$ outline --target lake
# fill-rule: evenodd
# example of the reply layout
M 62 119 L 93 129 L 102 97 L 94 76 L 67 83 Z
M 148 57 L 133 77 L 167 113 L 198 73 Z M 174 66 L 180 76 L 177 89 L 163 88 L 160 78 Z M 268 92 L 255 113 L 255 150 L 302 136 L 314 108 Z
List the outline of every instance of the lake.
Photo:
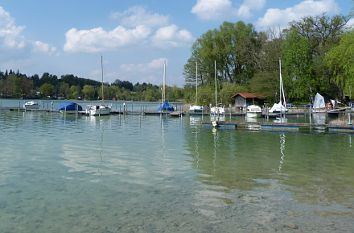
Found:
M 351 134 L 246 131 L 231 129 L 213 130 L 200 124 L 202 118 L 194 117 L 173 118 L 166 116 L 115 115 L 100 117 L 65 115 L 55 112 L 0 111 L 0 232 L 27 232 L 76 232 L 241 232 L 354 232 L 354 151 Z

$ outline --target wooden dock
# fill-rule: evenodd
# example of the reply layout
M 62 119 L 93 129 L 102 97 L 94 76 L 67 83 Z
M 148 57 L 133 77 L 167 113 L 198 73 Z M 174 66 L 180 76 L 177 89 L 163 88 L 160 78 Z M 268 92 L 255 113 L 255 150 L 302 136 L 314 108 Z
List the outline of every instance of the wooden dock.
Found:
M 326 132 L 349 133 L 354 133 L 354 125 L 350 124 L 344 125 L 322 124 L 298 123 L 274 123 L 268 122 L 264 123 L 258 122 L 260 123 L 254 122 L 250 123 L 230 121 L 221 121 L 217 123 L 219 128 L 226 128 L 230 129 L 230 128 L 247 130 L 258 131 L 282 131 L 286 132 L 290 131 L 311 132 Z M 211 122 L 203 122 L 202 125 L 209 127 L 213 127 Z

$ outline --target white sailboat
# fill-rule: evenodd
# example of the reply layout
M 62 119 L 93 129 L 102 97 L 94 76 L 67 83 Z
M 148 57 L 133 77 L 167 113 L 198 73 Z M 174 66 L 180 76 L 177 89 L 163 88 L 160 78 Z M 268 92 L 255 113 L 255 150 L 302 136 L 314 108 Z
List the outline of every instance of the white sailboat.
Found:
M 111 111 L 111 107 L 105 104 L 104 101 L 104 95 L 103 78 L 103 60 L 101 55 L 101 94 L 102 96 L 101 101 L 102 103 L 98 105 L 92 105 L 85 111 L 91 116 L 97 116 L 106 115 L 110 115 Z
M 285 113 L 289 110 L 286 107 L 286 102 L 284 90 L 283 83 L 281 68 L 281 61 L 279 58 L 279 103 L 275 103 L 269 111 L 271 113 Z
M 198 89 L 198 70 L 197 61 L 196 63 L 196 70 L 195 74 L 196 72 L 195 79 L 195 87 L 196 91 L 195 104 L 190 106 L 189 110 L 191 113 L 202 112 L 203 112 L 203 106 L 197 105 L 198 97 L 197 99 Z
M 213 107 L 211 107 L 210 111 L 212 124 L 215 128 L 216 127 L 218 126 L 218 122 L 226 120 L 225 119 L 225 111 L 224 107 L 219 104 L 218 103 L 217 86 L 217 75 L 216 64 L 216 60 L 214 63 L 215 72 L 214 76 L 215 82 L 215 106 Z
M 313 103 L 312 109 L 312 113 L 326 113 L 327 111 L 324 98 L 321 94 L 317 93 L 316 93 Z

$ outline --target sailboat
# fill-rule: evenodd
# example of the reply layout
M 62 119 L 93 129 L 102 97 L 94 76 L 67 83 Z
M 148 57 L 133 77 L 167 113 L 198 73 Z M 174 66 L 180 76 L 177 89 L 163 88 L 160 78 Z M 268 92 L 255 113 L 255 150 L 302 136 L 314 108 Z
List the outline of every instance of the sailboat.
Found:
M 283 83 L 281 68 L 281 61 L 279 58 L 279 103 L 275 103 L 269 111 L 271 113 L 284 113 L 288 111 L 288 110 L 286 107 L 286 102 L 284 90 Z
M 218 103 L 217 88 L 217 79 L 216 60 L 214 63 L 215 72 L 214 76 L 215 82 L 215 105 L 213 108 L 212 106 L 210 110 L 212 125 L 217 128 L 219 120 L 220 121 L 224 121 L 225 119 L 225 111 L 224 107 L 219 105 Z
M 109 106 L 104 104 L 104 95 L 103 78 L 103 59 L 101 55 L 101 93 L 102 97 L 101 102 L 103 102 L 99 105 L 95 105 L 89 106 L 90 107 L 86 110 L 90 116 L 97 116 L 106 115 L 110 115 L 111 111 L 111 107 Z
M 203 106 L 201 106 L 197 105 L 198 97 L 197 99 L 198 89 L 198 70 L 197 61 L 196 63 L 196 67 L 195 74 L 196 72 L 195 79 L 195 86 L 196 92 L 195 97 L 196 95 L 195 100 L 195 105 L 191 105 L 189 109 L 189 112 L 192 113 L 199 113 L 203 111 Z
M 164 63 L 163 78 L 162 95 L 162 102 L 158 109 L 158 111 L 159 113 L 172 112 L 174 111 L 174 107 L 166 100 L 166 92 L 165 88 L 166 82 L 166 60 Z

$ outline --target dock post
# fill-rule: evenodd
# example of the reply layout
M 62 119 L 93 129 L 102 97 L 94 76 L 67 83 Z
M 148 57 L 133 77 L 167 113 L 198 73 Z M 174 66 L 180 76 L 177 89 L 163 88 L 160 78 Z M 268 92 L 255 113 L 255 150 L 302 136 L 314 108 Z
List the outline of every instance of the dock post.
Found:
M 352 112 L 348 111 L 348 125 L 352 125 L 351 118 L 351 113 Z

